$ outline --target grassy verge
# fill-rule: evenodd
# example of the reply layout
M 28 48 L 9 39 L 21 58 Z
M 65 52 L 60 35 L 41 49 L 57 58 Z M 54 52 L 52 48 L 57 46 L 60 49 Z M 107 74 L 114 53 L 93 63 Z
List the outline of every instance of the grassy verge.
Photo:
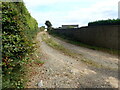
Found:
M 44 64 L 44 61 L 41 61 L 42 54 L 40 48 L 39 49 L 40 43 L 39 42 L 35 42 L 37 43 L 35 49 L 35 50 L 32 54 L 28 56 L 28 60 L 26 64 L 24 66 L 25 69 L 24 70 L 25 76 L 24 74 L 24 79 L 25 83 L 24 84 L 24 88 L 29 88 L 27 86 L 29 81 L 30 81 L 33 76 L 35 76 L 36 72 L 39 72 L 35 70 L 37 69 L 35 68 L 38 68 Z
M 94 50 L 96 50 L 106 52 L 110 54 L 116 55 L 120 55 L 120 50 L 109 49 L 107 48 L 99 47 L 86 44 L 82 43 L 71 38 L 67 37 L 66 36 L 53 33 L 50 33 L 51 35 L 65 41 L 72 44 L 84 47 Z
M 80 60 L 88 65 L 93 66 L 97 68 L 101 68 L 113 70 L 119 70 L 116 68 L 112 68 L 108 66 L 102 65 L 94 61 L 87 59 L 83 58 L 85 59 L 82 59 Z
M 112 70 L 117 70 L 117 68 L 112 68 L 108 66 L 102 65 L 92 60 L 87 59 L 85 58 L 80 54 L 78 54 L 82 56 L 80 58 L 77 53 L 72 53 L 71 55 L 71 51 L 68 50 L 61 45 L 56 42 L 50 38 L 49 38 L 45 33 L 42 37 L 45 42 L 49 45 L 54 48 L 63 51 L 61 52 L 65 52 L 65 54 L 74 57 L 72 58 L 76 57 L 74 58 L 79 59 L 83 62 L 88 65 L 93 66 L 97 68 L 104 68 Z M 96 49 L 101 51 L 103 51 L 104 48 L 101 50 L 101 48 L 97 47 L 91 46 L 84 44 L 74 41 L 69 41 L 71 40 L 67 38 L 67 40 L 63 39 L 67 37 L 62 36 L 62 38 L 57 36 L 54 34 L 52 35 L 58 38 L 63 40 L 72 44 L 78 45 L 82 46 L 81 45 L 84 47 L 90 48 L 96 50 Z M 105 48 L 105 52 L 109 52 L 110 53 L 110 52 L 107 48 L 107 51 Z M 111 50 L 112 53 L 111 54 L 117 54 L 116 51 L 113 53 Z M 59 48 L 63 47 L 62 48 L 62 49 Z
M 62 52 L 63 53 L 68 56 L 71 56 L 73 58 L 78 58 L 78 54 L 79 55 L 81 54 L 74 53 L 69 50 L 65 48 L 60 44 L 55 41 L 51 38 L 45 33 L 43 35 L 42 33 L 42 37 L 41 35 L 43 41 L 44 41 L 51 47 Z
M 36 50 L 35 52 L 34 52 L 31 54 L 30 55 L 26 55 L 24 59 L 22 60 L 21 65 L 22 66 L 18 65 L 17 65 L 13 71 L 11 72 L 13 73 L 10 72 L 1 79 L 5 82 L 3 83 L 2 84 L 2 85 L 10 88 L 25 88 L 26 84 L 28 81 L 30 77 L 28 77 L 31 72 L 36 71 L 31 68 L 35 67 L 38 66 L 38 67 L 42 65 L 43 64 L 45 63 L 41 61 L 40 60 L 40 59 L 37 54 L 38 54 Z M 9 76 L 10 80 L 6 80 L 6 78 L 8 78 Z
M 36 52 L 29 56 L 29 60 L 27 64 L 24 66 L 25 70 L 24 81 L 25 81 L 24 86 L 24 88 L 28 88 L 27 85 L 29 86 L 28 82 L 31 81 L 31 78 L 36 75 L 36 72 L 39 72 L 35 69 L 38 68 L 44 64 L 44 62 L 42 61 L 40 61 L 39 53 L 37 50 Z

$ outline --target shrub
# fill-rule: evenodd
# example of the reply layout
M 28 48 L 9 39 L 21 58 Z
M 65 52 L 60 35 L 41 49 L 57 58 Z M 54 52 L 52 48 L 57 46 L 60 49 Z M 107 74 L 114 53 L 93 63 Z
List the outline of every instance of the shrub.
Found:
M 35 19 L 31 17 L 30 13 L 27 10 L 23 2 L 3 2 L 2 5 L 2 68 L 3 84 L 3 88 L 23 88 L 22 83 L 21 75 L 22 71 L 22 66 L 27 59 L 24 57 L 28 54 L 32 53 L 34 51 L 33 46 L 34 48 L 34 45 L 32 41 L 38 31 L 38 25 Z

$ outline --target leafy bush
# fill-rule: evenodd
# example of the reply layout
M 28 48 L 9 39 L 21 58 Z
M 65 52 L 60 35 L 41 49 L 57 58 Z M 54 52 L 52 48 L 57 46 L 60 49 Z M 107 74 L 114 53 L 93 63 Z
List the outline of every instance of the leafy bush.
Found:
M 45 30 L 45 26 L 43 26 L 39 27 L 40 32 L 41 31 L 44 31 Z
M 23 88 L 22 84 L 23 80 L 19 77 L 21 77 L 22 69 L 23 69 L 22 66 L 27 60 L 26 56 L 34 51 L 34 45 L 32 41 L 37 33 L 38 31 L 38 24 L 34 18 L 32 18 L 30 14 L 27 10 L 23 2 L 3 2 L 2 5 L 2 68 L 3 84 L 3 88 Z
M 93 26 L 106 25 L 120 25 L 120 19 L 109 19 L 107 20 L 102 20 L 91 22 L 88 23 L 88 26 Z

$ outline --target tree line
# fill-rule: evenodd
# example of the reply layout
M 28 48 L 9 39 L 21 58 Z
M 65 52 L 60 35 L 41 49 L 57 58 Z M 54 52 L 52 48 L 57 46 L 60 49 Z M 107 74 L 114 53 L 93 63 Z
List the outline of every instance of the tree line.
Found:
M 100 20 L 92 22 L 90 22 L 89 21 L 88 26 L 93 26 L 106 25 L 120 25 L 120 19 L 110 19 L 106 20 Z

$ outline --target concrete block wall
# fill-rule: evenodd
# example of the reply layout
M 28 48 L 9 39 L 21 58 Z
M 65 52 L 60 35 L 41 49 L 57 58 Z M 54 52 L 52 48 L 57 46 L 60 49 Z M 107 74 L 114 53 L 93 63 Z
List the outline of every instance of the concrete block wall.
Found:
M 90 26 L 78 28 L 68 29 L 56 29 L 51 31 L 54 33 L 58 33 L 56 34 L 64 35 L 68 37 L 73 38 L 78 41 L 91 45 L 102 47 L 114 49 L 119 49 L 118 46 L 119 46 L 118 43 L 119 45 L 120 36 L 118 31 L 120 31 L 120 25 L 108 25 L 106 26 Z

